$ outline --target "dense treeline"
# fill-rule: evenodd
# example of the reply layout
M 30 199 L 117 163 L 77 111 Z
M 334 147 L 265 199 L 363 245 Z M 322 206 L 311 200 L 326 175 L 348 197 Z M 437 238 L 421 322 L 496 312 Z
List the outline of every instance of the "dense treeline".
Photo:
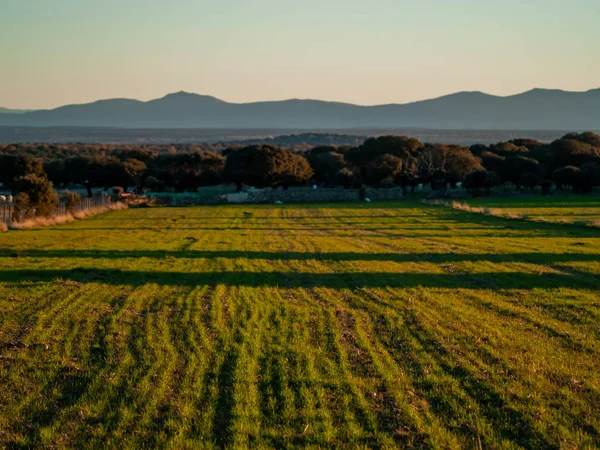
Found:
M 77 143 L 54 144 L 44 143 L 22 143 L 4 144 L 0 143 L 0 154 L 23 155 L 28 155 L 46 161 L 57 159 L 63 159 L 78 156 L 99 157 L 101 158 L 111 156 L 119 157 L 122 153 L 139 152 L 155 156 L 161 154 L 170 154 L 191 153 L 203 150 L 219 152 L 225 150 L 228 146 L 216 143 L 194 144 L 173 144 L 169 145 L 157 144 L 99 144 Z
M 91 193 L 93 188 L 109 188 L 115 186 L 145 188 L 155 191 L 171 190 L 176 192 L 193 191 L 202 186 L 233 183 L 240 189 L 244 186 L 271 187 L 315 184 L 325 187 L 358 187 L 364 185 L 376 187 L 399 186 L 407 190 L 423 183 L 441 192 L 458 183 L 475 193 L 489 192 L 495 186 L 504 185 L 506 189 L 532 189 L 540 186 L 545 193 L 554 185 L 559 189 L 571 189 L 576 192 L 585 193 L 600 185 L 600 136 L 590 132 L 569 134 L 549 144 L 529 139 L 517 139 L 488 146 L 474 145 L 470 147 L 423 143 L 416 139 L 402 136 L 386 136 L 367 139 L 359 146 L 316 146 L 304 151 L 293 151 L 269 145 L 253 145 L 209 150 L 196 146 L 123 146 L 75 144 L 65 145 L 38 145 L 20 144 L 0 146 L 0 183 L 15 192 L 15 180 L 31 174 L 49 179 L 55 186 L 82 185 Z
M 262 139 L 240 139 L 228 142 L 169 144 L 102 144 L 80 143 L 14 143 L 8 144 L 0 143 L 0 153 L 7 154 L 22 155 L 27 154 L 45 160 L 59 159 L 76 156 L 87 156 L 94 157 L 117 156 L 122 152 L 140 150 L 152 153 L 156 155 L 166 153 L 170 154 L 191 153 L 203 150 L 217 152 L 221 152 L 231 147 L 236 147 L 265 144 L 297 151 L 305 151 L 317 145 L 330 145 L 334 146 L 353 145 L 358 145 L 365 140 L 367 136 L 359 136 L 324 133 L 303 133 L 276 136 Z

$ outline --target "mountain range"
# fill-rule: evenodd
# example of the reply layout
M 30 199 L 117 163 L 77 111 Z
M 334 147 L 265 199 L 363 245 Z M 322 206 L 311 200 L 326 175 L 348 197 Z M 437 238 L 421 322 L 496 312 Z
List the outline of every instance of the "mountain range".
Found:
M 4 113 L 5 114 L 18 114 L 32 111 L 30 110 L 26 110 L 12 109 L 1 107 L 0 108 L 0 114 Z
M 43 127 L 66 126 L 140 128 L 280 128 L 315 129 L 392 128 L 522 130 L 600 130 L 600 89 L 578 92 L 542 89 L 534 89 L 520 94 L 503 97 L 477 92 L 461 92 L 433 99 L 404 104 L 392 104 L 373 106 L 363 106 L 345 103 L 298 99 L 247 103 L 231 103 L 210 96 L 181 92 L 145 102 L 131 99 L 111 99 L 85 104 L 63 106 L 55 109 L 24 112 L 4 111 L 0 116 L 0 126 L 24 126 Z

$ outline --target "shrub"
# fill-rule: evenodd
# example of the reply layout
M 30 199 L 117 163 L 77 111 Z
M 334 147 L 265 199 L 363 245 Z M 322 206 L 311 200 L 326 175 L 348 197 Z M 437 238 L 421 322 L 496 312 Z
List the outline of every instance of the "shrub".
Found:
M 30 208 L 30 199 L 28 194 L 24 192 L 20 192 L 15 196 L 14 201 L 14 205 L 12 217 L 13 222 L 19 222 L 23 219 L 26 218 Z
M 81 197 L 79 193 L 69 191 L 65 191 L 64 194 L 66 211 L 70 214 L 74 214 L 76 209 L 80 205 L 81 201 Z

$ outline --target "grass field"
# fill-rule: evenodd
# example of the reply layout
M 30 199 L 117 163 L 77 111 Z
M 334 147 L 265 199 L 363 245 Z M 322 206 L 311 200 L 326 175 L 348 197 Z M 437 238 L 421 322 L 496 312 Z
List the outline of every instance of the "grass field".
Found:
M 534 220 L 541 219 L 551 222 L 562 223 L 593 223 L 600 227 L 600 195 L 591 195 L 581 196 L 554 194 L 556 195 L 545 197 L 536 196 L 497 198 L 486 198 L 470 199 L 465 202 L 476 207 L 483 207 L 492 208 L 503 214 L 525 215 Z
M 49 229 L 13 231 L 0 235 L 0 446 L 152 447 L 199 448 L 209 447 L 418 448 L 591 448 L 600 446 L 600 234 L 597 230 L 576 226 L 528 223 L 408 202 L 316 206 L 244 206 L 129 209 Z M 552 214 L 563 215 L 563 205 L 554 205 Z

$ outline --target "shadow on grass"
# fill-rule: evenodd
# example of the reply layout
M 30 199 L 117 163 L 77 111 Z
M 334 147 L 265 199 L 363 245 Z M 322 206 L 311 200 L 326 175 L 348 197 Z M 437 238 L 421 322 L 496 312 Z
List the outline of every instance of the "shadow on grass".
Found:
M 233 408 L 235 403 L 234 396 L 235 374 L 238 358 L 238 354 L 236 350 L 230 350 L 227 354 L 222 364 L 217 377 L 218 387 L 218 393 L 216 401 L 215 414 L 213 421 L 213 435 L 219 448 L 227 448 L 231 443 L 231 425 L 233 417 Z
M 116 269 L 100 269 L 77 268 L 70 270 L 5 270 L 0 273 L 0 283 L 51 282 L 58 280 L 70 280 L 83 283 L 98 283 L 112 285 L 136 285 L 151 284 L 181 286 L 209 285 L 214 283 L 235 286 L 257 287 L 272 286 L 295 288 L 312 288 L 316 287 L 339 288 L 372 288 L 376 287 L 409 288 L 419 287 L 432 288 L 503 290 L 501 289 L 571 288 L 597 289 L 599 285 L 598 277 L 575 272 L 565 273 L 550 273 L 492 272 L 467 274 L 425 273 L 354 272 L 338 273 L 253 272 L 249 271 L 209 272 L 127 271 Z
M 92 380 L 89 376 L 79 373 L 73 369 L 62 367 L 46 385 L 42 394 L 44 399 L 54 398 L 50 403 L 41 402 L 36 402 L 32 404 L 30 410 L 25 410 L 26 418 L 25 422 L 32 425 L 26 428 L 26 433 L 31 443 L 39 447 L 41 439 L 41 430 L 46 427 L 50 426 L 56 419 L 58 414 L 63 410 L 79 402 L 88 390 L 90 384 Z M 15 442 L 8 442 L 8 448 L 20 448 L 21 446 Z
M 558 448 L 536 429 L 535 419 L 525 414 L 513 405 L 494 384 L 481 377 L 476 376 L 476 372 L 455 358 L 454 354 L 446 349 L 443 343 L 433 332 L 423 325 L 416 315 L 408 309 L 405 319 L 409 331 L 419 344 L 420 347 L 435 358 L 444 372 L 455 380 L 466 393 L 479 405 L 480 413 L 487 418 L 504 437 L 526 448 Z M 433 409 L 437 412 L 446 416 L 456 414 L 454 408 L 462 400 L 449 398 L 448 393 L 438 398 L 429 398 Z M 491 362 L 495 365 L 501 364 L 500 360 Z M 460 415 L 456 418 L 460 421 Z
M 41 258 L 123 259 L 146 258 L 156 259 L 173 258 L 235 259 L 301 261 L 317 260 L 324 261 L 376 261 L 399 262 L 429 262 L 433 263 L 456 262 L 478 262 L 483 261 L 500 263 L 513 261 L 540 264 L 545 264 L 567 262 L 600 262 L 600 253 L 541 253 L 534 252 L 512 253 L 437 253 L 433 252 L 421 253 L 382 253 L 336 252 L 313 253 L 307 252 L 276 252 L 229 250 L 215 251 L 193 250 L 187 249 L 195 242 L 191 241 L 186 243 L 185 249 L 179 251 L 159 250 L 38 250 L 34 249 L 17 251 L 8 249 L 0 249 L 0 257 L 20 258 L 24 257 Z

